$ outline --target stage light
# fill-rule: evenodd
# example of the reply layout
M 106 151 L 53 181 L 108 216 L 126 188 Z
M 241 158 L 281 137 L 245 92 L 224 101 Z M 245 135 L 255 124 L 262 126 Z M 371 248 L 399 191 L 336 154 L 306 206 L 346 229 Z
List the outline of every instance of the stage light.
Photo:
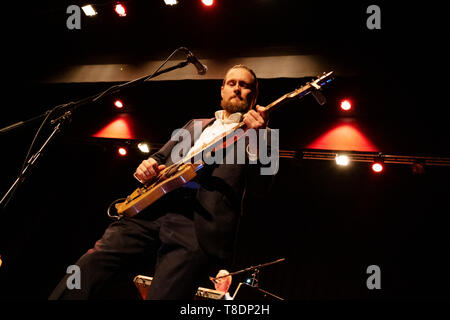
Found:
M 346 155 L 336 155 L 336 156 L 335 160 L 337 165 L 343 166 L 347 166 L 348 165 L 350 161 L 348 156 Z
M 148 144 L 144 142 L 142 142 L 138 144 L 138 147 L 140 151 L 144 153 L 148 153 L 150 152 L 150 148 Z
M 125 17 L 127 15 L 125 6 L 123 4 L 119 3 L 117 3 L 114 8 L 115 12 L 121 17 Z
M 206 6 L 212 6 L 214 4 L 214 0 L 202 0 L 202 3 Z
M 124 156 L 127 155 L 127 149 L 123 147 L 119 147 L 118 149 L 118 153 L 120 156 Z
M 130 114 L 118 112 L 118 116 L 105 125 L 99 130 L 91 136 L 98 138 L 128 139 L 136 139 L 134 129 L 136 125 L 134 118 Z
M 382 162 L 377 161 L 371 164 L 373 165 L 371 166 L 372 170 L 376 173 L 381 173 L 383 171 L 384 167 Z
M 382 156 L 380 152 L 379 154 L 374 160 L 371 165 L 371 168 L 374 173 L 381 173 L 384 169 L 384 161 Z
M 122 101 L 118 99 L 116 101 L 115 99 L 114 105 L 115 107 L 120 109 L 124 107 L 124 105 Z
M 314 149 L 336 150 L 343 151 L 350 151 L 354 150 L 372 152 L 378 152 L 378 147 L 374 145 L 369 136 L 366 135 L 359 125 L 355 122 L 347 122 L 341 120 L 320 136 L 308 145 L 307 148 Z
M 97 13 L 93 7 L 92 5 L 86 5 L 82 7 L 81 7 L 86 16 L 93 16 L 97 15 Z
M 175 5 L 178 3 L 177 0 L 164 0 L 164 1 L 166 5 L 172 5 L 170 6 Z
M 352 107 L 351 101 L 347 99 L 343 100 L 342 100 L 340 104 L 340 108 L 345 111 L 349 111 Z

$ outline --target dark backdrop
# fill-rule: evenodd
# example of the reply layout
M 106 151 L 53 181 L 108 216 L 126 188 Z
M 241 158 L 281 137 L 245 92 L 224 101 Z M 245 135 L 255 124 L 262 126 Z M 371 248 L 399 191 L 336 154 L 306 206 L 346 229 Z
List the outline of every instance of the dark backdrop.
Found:
M 333 161 L 281 159 L 280 168 L 270 192 L 270 196 L 264 204 L 253 203 L 248 206 L 240 227 L 233 271 L 285 257 L 286 262 L 261 270 L 260 287 L 287 299 L 435 297 L 447 295 L 449 283 L 447 279 L 449 239 L 446 230 L 448 223 L 449 167 L 426 167 L 425 174 L 415 175 L 409 165 L 390 164 L 380 176 L 372 174 L 368 163 L 354 163 L 348 168 L 338 168 Z M 11 298 L 45 299 L 66 269 L 99 238 L 110 221 L 106 215 L 106 208 L 114 199 L 125 196 L 137 186 L 131 175 L 145 155 L 133 150 L 124 158 L 117 156 L 116 147 L 120 140 L 92 138 L 90 134 L 96 131 L 117 115 L 108 101 L 95 105 L 83 107 L 75 113 L 73 120 L 51 144 L 28 179 L 19 188 L 2 217 L 1 229 L 2 279 L 2 293 Z M 123 99 L 133 106 L 128 115 L 136 118 L 138 138 L 146 139 L 157 146 L 169 138 L 172 130 L 183 125 L 189 118 L 210 116 L 217 106 L 219 81 L 175 81 L 150 84 L 133 90 Z M 289 103 L 272 116 L 271 127 L 280 129 L 280 148 L 290 150 L 300 149 L 341 116 L 334 109 L 338 93 L 348 84 L 353 84 L 356 79 L 338 79 L 324 92 L 329 99 L 326 106 L 320 108 L 311 97 Z M 362 109 L 359 114 L 354 114 L 351 118 L 363 124 L 364 131 L 383 150 L 400 154 L 424 154 L 449 155 L 439 139 L 425 139 L 427 132 L 416 132 L 417 125 L 428 126 L 426 117 L 410 117 L 409 121 L 400 121 L 391 126 L 387 125 L 384 116 Z M 16 176 L 38 123 L 2 135 L 2 195 Z M 96 92 L 108 84 L 74 85 L 41 85 L 36 87 L 39 107 Z M 275 79 L 262 81 L 261 104 L 270 102 L 283 92 L 290 90 L 309 79 Z M 374 292 L 366 288 L 366 268 L 373 264 L 380 266 L 382 274 L 382 290 Z M 135 298 L 136 293 L 131 286 L 119 296 Z M 235 276 L 232 290 L 249 275 Z M 205 103 L 197 104 L 197 92 L 202 92 Z M 404 119 L 401 114 L 393 112 L 389 120 Z M 117 280 L 116 287 L 120 288 L 127 282 Z M 433 133 L 445 130 L 435 127 Z
M 288 150 L 301 149 L 345 117 L 353 119 L 381 152 L 393 154 L 446 156 L 450 155 L 447 91 L 448 48 L 444 45 L 449 31 L 441 4 L 378 3 L 382 10 L 382 30 L 370 31 L 365 27 L 367 2 L 341 2 L 261 1 L 223 1 L 213 14 L 188 1 L 183 2 L 184 12 L 152 7 L 153 1 L 130 2 L 130 6 L 147 3 L 120 23 L 112 15 L 106 20 L 84 20 L 81 32 L 68 31 L 65 26 L 67 2 L 29 4 L 17 14 L 2 17 L 3 61 L 3 90 L 0 127 L 31 118 L 55 106 L 100 92 L 114 83 L 46 83 L 43 79 L 69 65 L 96 63 L 139 63 L 148 59 L 163 59 L 182 44 L 209 58 L 257 55 L 268 48 L 280 54 L 317 54 L 351 67 L 355 76 L 339 76 L 324 92 L 329 101 L 320 108 L 311 97 L 292 102 L 272 115 L 270 127 L 280 129 L 280 148 Z M 355 163 L 347 168 L 337 168 L 332 161 L 281 159 L 279 170 L 266 203 L 250 206 L 244 214 L 238 236 L 237 249 L 232 271 L 284 257 L 287 261 L 261 270 L 260 287 L 287 299 L 394 298 L 415 297 L 425 298 L 448 297 L 449 242 L 448 231 L 449 167 L 426 167 L 424 174 L 414 175 L 409 165 L 389 164 L 382 175 L 372 175 L 367 163 Z M 115 146 L 124 141 L 97 139 L 90 137 L 118 114 L 111 107 L 111 98 L 76 110 L 71 122 L 51 144 L 32 173 L 20 187 L 0 218 L 0 253 L 4 262 L 0 269 L 1 295 L 5 298 L 45 299 L 67 268 L 99 238 L 108 224 L 106 209 L 113 199 L 126 195 L 137 186 L 131 175 L 144 156 L 132 151 L 126 159 L 117 157 Z M 123 94 L 138 139 L 148 139 L 155 150 L 170 137 L 171 132 L 193 117 L 209 117 L 218 108 L 220 80 L 152 82 Z M 16 178 L 39 122 L 0 135 L 0 191 L 2 196 Z M 311 79 L 261 79 L 260 104 L 265 105 Z M 371 291 L 366 288 L 367 267 L 374 264 L 381 268 L 381 290 Z M 119 296 L 137 298 L 130 278 L 118 280 L 111 293 L 128 286 Z M 355 101 L 355 112 L 344 115 L 337 110 L 338 100 L 349 95 Z M 249 275 L 234 278 L 233 289 Z M 46 126 L 43 137 L 51 131 Z

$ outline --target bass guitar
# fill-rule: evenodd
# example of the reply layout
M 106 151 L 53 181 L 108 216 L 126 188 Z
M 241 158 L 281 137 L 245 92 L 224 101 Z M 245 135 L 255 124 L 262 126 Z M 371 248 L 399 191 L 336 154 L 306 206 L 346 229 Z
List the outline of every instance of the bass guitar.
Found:
M 113 218 L 120 218 L 123 216 L 132 217 L 146 208 L 169 192 L 179 188 L 196 177 L 197 173 L 205 164 L 202 162 L 192 163 L 194 158 L 198 159 L 196 156 L 201 153 L 222 141 L 233 134 L 238 129 L 245 129 L 245 124 L 240 121 L 236 126 L 215 139 L 207 145 L 202 147 L 201 149 L 193 153 L 192 152 L 186 157 L 160 171 L 159 174 L 135 190 L 125 198 L 115 200 L 108 208 L 108 215 Z M 333 71 L 321 75 L 314 80 L 297 89 L 282 96 L 265 107 L 265 112 L 272 112 L 288 101 L 306 96 L 307 94 L 312 93 L 321 106 L 325 103 L 325 99 L 319 91 L 324 85 L 332 81 L 333 77 Z M 114 204 L 117 215 L 110 214 L 110 209 Z

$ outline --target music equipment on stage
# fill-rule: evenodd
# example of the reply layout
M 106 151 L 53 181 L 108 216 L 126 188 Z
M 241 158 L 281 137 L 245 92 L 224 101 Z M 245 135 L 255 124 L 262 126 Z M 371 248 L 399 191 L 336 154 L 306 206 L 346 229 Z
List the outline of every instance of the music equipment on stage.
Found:
M 233 300 L 284 300 L 283 298 L 279 297 L 274 294 L 262 289 L 258 285 L 258 276 L 261 269 L 285 261 L 285 258 L 281 258 L 274 261 L 253 266 L 221 276 L 214 277 L 210 277 L 210 280 L 214 282 L 219 279 L 252 271 L 252 278 L 250 283 L 240 283 L 232 296 Z M 202 287 L 198 287 L 198 289 L 194 299 L 197 300 L 204 299 L 223 300 L 225 293 L 220 291 Z M 133 281 L 137 288 L 142 298 L 145 299 L 149 288 L 152 282 L 153 277 L 141 275 L 137 275 Z
M 195 296 L 194 300 L 221 300 L 225 294 L 223 292 L 207 288 L 199 287 Z M 142 275 L 137 275 L 133 281 L 139 292 L 142 298 L 145 299 L 149 288 L 152 282 L 153 278 L 154 277 L 150 277 Z
M 179 188 L 196 177 L 198 171 L 204 166 L 204 162 L 194 163 L 193 159 L 197 159 L 204 151 L 216 146 L 225 139 L 224 147 L 231 139 L 233 143 L 237 140 L 235 132 L 239 129 L 245 129 L 245 123 L 241 122 L 233 128 L 217 138 L 196 152 L 190 154 L 183 159 L 162 170 L 153 178 L 137 189 L 125 198 L 118 199 L 113 202 L 108 209 L 108 216 L 119 219 L 123 216 L 132 217 L 153 203 L 167 193 Z M 328 83 L 332 80 L 333 71 L 321 75 L 315 80 L 291 92 L 284 95 L 265 107 L 265 112 L 270 112 L 275 110 L 285 103 L 295 98 L 302 98 L 311 92 L 320 105 L 325 104 L 325 99 L 319 91 L 321 87 Z M 114 205 L 118 215 L 110 215 L 110 209 Z
M 286 260 L 285 258 L 281 258 L 274 261 L 253 266 L 221 276 L 213 278 L 214 277 L 210 277 L 210 280 L 214 282 L 218 279 L 230 276 L 233 276 L 251 271 L 252 273 L 251 278 L 248 278 L 246 283 L 240 282 L 232 297 L 233 300 L 284 300 L 284 299 L 274 294 L 260 288 L 258 282 L 259 282 L 258 277 L 259 277 L 260 269 L 282 262 Z

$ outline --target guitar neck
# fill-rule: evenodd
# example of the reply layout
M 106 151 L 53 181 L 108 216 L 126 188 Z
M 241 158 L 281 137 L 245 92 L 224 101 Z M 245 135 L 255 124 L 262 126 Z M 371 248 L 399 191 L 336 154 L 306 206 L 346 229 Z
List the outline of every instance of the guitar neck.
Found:
M 282 96 L 265 107 L 265 111 L 269 113 L 277 109 L 287 102 L 295 98 L 299 99 L 307 95 L 313 90 L 317 90 L 322 85 L 332 80 L 330 76 L 334 72 L 329 72 L 328 74 L 324 74 L 321 78 L 311 83 L 308 83 L 300 88 L 293 91 Z M 219 142 L 225 138 L 232 134 L 239 129 L 244 129 L 245 131 L 246 126 L 244 122 L 240 122 L 233 128 L 224 133 L 202 148 L 191 155 L 182 159 L 179 163 L 184 162 L 182 163 L 190 162 L 196 156 L 201 153 L 205 150 Z
M 301 98 L 306 95 L 310 93 L 310 92 L 313 87 L 312 85 L 308 83 L 301 88 L 290 93 L 288 93 L 282 96 L 265 107 L 265 111 L 270 113 L 276 110 L 286 103 L 294 98 Z

